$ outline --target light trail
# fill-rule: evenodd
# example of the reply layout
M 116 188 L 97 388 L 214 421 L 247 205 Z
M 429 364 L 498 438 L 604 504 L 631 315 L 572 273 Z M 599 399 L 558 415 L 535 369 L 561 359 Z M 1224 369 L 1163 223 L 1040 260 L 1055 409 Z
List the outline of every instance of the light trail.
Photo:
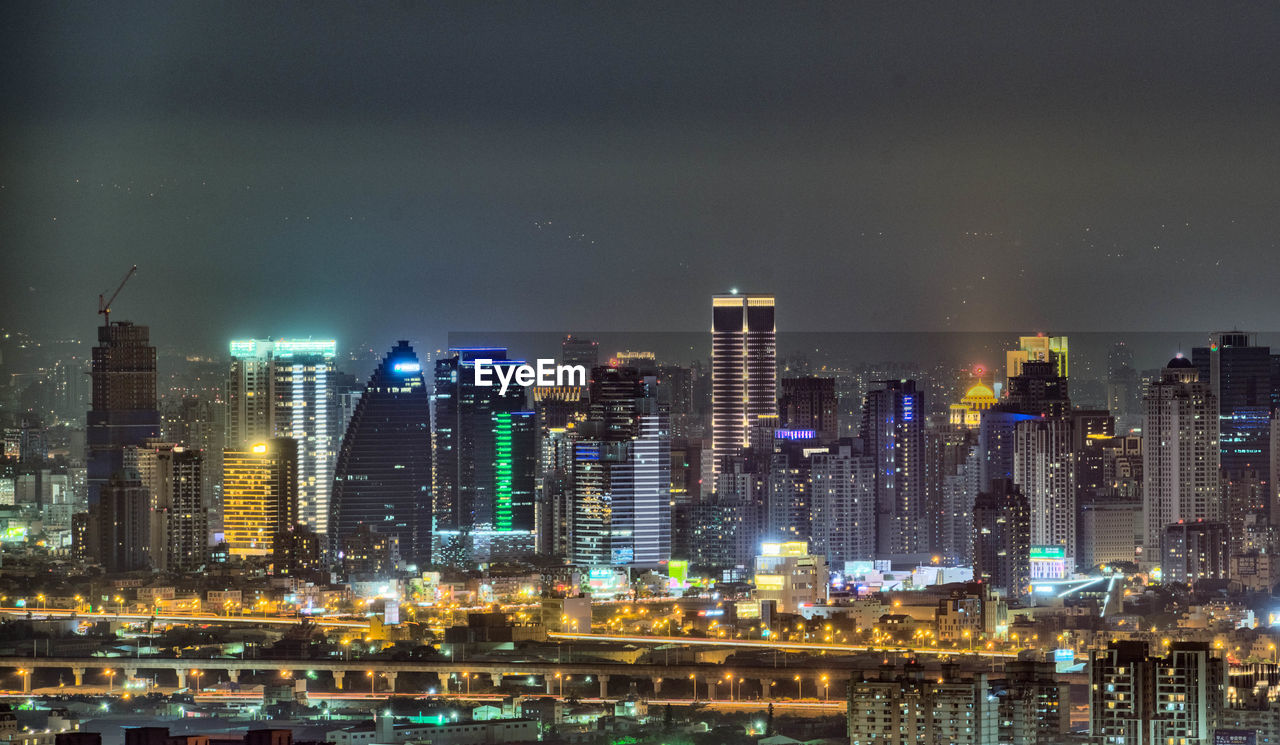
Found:
M 1007 658 L 1016 658 L 1018 653 L 1014 651 L 1002 651 L 979 649 L 968 650 L 956 648 L 859 645 L 810 642 L 787 642 L 767 640 L 725 639 L 661 636 L 596 634 L 553 632 L 548 632 L 548 639 L 571 641 L 609 641 L 633 643 L 690 645 L 695 646 L 722 646 L 771 650 L 818 651 L 851 653 L 855 652 L 932 654 L 937 655 L 964 655 Z

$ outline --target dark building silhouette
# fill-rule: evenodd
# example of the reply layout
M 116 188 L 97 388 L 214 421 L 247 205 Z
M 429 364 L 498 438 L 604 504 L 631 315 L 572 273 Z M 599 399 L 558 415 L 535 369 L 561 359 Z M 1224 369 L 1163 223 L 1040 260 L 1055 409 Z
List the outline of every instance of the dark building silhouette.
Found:
M 974 536 L 974 578 L 995 588 L 1005 590 L 1010 597 L 1020 597 L 1026 593 L 1030 579 L 1030 510 L 1026 497 L 1018 490 L 1010 479 L 993 479 L 989 489 L 980 492 L 973 509 Z
M 99 345 L 93 348 L 91 369 L 92 387 L 92 404 L 87 416 L 86 446 L 90 505 L 96 504 L 101 490 L 112 476 L 124 466 L 124 448 L 128 446 L 145 446 L 148 440 L 159 437 L 160 415 L 157 407 L 156 384 L 156 348 L 150 345 L 148 327 L 125 322 L 112 322 L 98 329 Z
M 377 367 L 355 409 L 338 454 L 330 512 L 329 535 L 337 537 L 354 533 L 364 523 L 384 534 L 397 536 L 406 561 L 421 565 L 431 560 L 431 429 L 429 396 L 418 358 L 407 341 L 399 341 Z
M 151 537 L 150 504 L 150 493 L 135 470 L 123 469 L 116 473 L 100 491 L 96 531 L 99 562 L 107 573 L 116 573 L 150 569 L 150 541 Z

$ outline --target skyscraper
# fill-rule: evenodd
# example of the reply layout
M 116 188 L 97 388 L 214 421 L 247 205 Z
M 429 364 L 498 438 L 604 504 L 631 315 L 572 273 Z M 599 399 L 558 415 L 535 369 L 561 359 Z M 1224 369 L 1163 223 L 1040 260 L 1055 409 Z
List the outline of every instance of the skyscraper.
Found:
M 1031 518 L 1028 501 L 1009 478 L 994 479 L 979 495 L 973 507 L 974 541 L 973 556 L 974 578 L 1006 592 L 1010 597 L 1020 597 L 1026 594 L 1030 577 Z
M 112 476 L 124 466 L 123 449 L 128 446 L 143 446 L 150 440 L 159 436 L 160 422 L 156 391 L 156 349 L 149 344 L 148 327 L 117 320 L 97 329 L 99 344 L 92 351 L 92 405 L 87 417 L 86 447 L 90 506 L 96 505 L 101 490 Z
M 241 451 L 229 450 L 223 454 L 224 536 L 231 556 L 240 558 L 267 557 L 273 554 L 275 535 L 291 530 L 298 525 L 298 449 L 296 441 L 289 438 L 272 438 Z
M 1158 743 L 1211 743 L 1225 705 L 1226 668 L 1224 659 L 1216 654 L 1203 642 L 1172 642 L 1164 658 L 1150 655 L 1145 641 L 1119 641 L 1091 654 L 1091 673 L 1090 730 L 1093 742 L 1105 745 L 1154 745 Z
M 921 530 L 925 523 L 925 438 L 923 394 L 917 390 L 915 380 L 887 380 L 865 395 L 860 436 L 866 449 L 876 462 L 877 554 L 882 557 L 917 555 L 929 551 L 927 531 Z
M 632 368 L 596 367 L 590 384 L 591 413 L 583 424 L 581 439 L 574 444 L 574 561 L 587 566 L 617 566 L 656 567 L 670 559 L 670 437 L 668 413 L 658 400 L 656 375 L 642 376 Z
M 321 533 L 326 531 L 335 457 L 337 412 L 333 388 L 336 342 L 332 340 L 282 339 L 278 340 L 235 340 L 230 343 L 232 362 L 226 389 L 227 422 L 227 447 L 242 450 L 250 445 L 274 437 L 290 437 L 298 442 L 298 477 L 299 523 Z
M 718 473 L 725 459 L 738 456 L 748 445 L 750 423 L 760 417 L 777 416 L 777 381 L 775 303 L 773 295 L 749 294 L 714 295 L 712 333 L 712 412 L 713 472 Z
M 876 504 L 875 499 L 876 467 L 874 458 L 863 454 L 860 442 L 845 440 L 831 447 L 827 453 L 816 453 L 808 460 L 811 483 L 812 521 L 811 536 L 815 552 L 826 556 L 829 563 L 838 568 L 848 561 L 869 560 L 875 557 Z
M 94 535 L 93 544 L 96 548 L 98 559 L 107 574 L 143 570 L 151 567 L 150 544 L 150 492 L 135 469 L 125 466 L 118 470 L 100 488 L 96 514 L 92 510 L 89 529 Z
M 429 396 L 418 357 L 407 341 L 398 341 L 373 372 L 353 414 L 339 451 L 330 506 L 329 540 L 352 534 L 365 523 L 384 535 L 396 537 L 405 560 L 419 565 L 430 563 L 432 452 Z
M 1162 372 L 1160 380 L 1151 384 L 1144 400 L 1143 455 L 1143 494 L 1146 523 L 1145 547 L 1148 561 L 1156 562 L 1166 527 L 1180 521 L 1221 520 L 1223 515 L 1219 483 L 1219 462 L 1220 452 L 1216 397 L 1190 361 L 1180 355 L 1170 360 Z
M 525 387 L 513 384 L 508 387 L 475 385 L 475 365 L 481 360 L 498 367 L 524 364 L 522 360 L 508 359 L 504 348 L 453 348 L 450 356 L 437 360 L 435 367 L 435 391 L 434 549 L 436 562 L 461 565 L 530 553 L 535 549 L 535 520 L 533 491 L 536 480 L 536 430 L 534 413 L 527 409 Z

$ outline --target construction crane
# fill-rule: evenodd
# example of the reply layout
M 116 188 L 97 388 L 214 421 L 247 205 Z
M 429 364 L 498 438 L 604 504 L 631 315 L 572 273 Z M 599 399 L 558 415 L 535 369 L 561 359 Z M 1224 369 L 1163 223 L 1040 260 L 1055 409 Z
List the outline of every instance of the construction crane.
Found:
M 99 309 L 98 313 L 104 315 L 104 326 L 109 326 L 109 319 L 110 307 L 124 286 L 137 270 L 137 265 L 133 265 L 124 277 L 115 291 L 109 299 L 104 299 L 104 295 L 99 295 Z

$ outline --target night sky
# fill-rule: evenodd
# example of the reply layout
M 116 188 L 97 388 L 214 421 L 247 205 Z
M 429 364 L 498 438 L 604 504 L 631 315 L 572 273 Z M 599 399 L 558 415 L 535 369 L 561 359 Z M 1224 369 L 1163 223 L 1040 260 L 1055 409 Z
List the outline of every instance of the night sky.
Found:
M 92 339 L 98 295 L 139 264 L 112 317 L 151 324 L 155 342 L 220 352 L 231 335 L 320 335 L 380 344 L 399 338 L 438 343 L 455 330 L 702 330 L 709 327 L 709 295 L 732 287 L 778 294 L 780 330 L 1280 329 L 1280 9 L 1268 3 L 614 3 L 41 2 L 0 7 L 2 142 L 0 169 L 0 327 Z

